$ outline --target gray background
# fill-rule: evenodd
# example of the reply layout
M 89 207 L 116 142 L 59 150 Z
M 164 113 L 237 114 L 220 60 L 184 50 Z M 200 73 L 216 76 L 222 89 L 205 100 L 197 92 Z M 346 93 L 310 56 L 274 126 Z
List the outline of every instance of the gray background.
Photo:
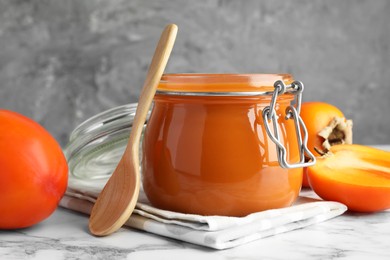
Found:
M 136 101 L 157 41 L 166 23 L 176 23 L 179 27 L 179 34 L 166 72 L 251 73 L 291 73 L 305 84 L 304 100 L 326 101 L 339 107 L 347 117 L 354 120 L 354 142 L 366 144 L 390 144 L 390 1 L 319 0 L 278 1 L 230 0 L 191 1 L 169 0 L 160 1 L 140 0 L 83 0 L 0 0 L 0 107 L 16 111 L 31 117 L 48 129 L 62 145 L 66 144 L 69 134 L 76 125 L 89 117 L 112 107 Z

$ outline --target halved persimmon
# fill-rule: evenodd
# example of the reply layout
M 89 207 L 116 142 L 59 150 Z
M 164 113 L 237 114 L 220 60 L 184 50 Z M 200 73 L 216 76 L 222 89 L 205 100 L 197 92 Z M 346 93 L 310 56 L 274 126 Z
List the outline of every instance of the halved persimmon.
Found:
M 317 158 L 317 163 L 313 166 L 308 168 L 308 179 L 312 188 L 318 196 L 325 200 L 336 201 L 343 203 L 352 211 L 363 212 L 372 212 L 384 210 L 390 208 L 390 152 L 366 146 L 354 144 L 345 144 L 343 145 L 335 145 L 330 148 L 330 153 L 322 157 Z

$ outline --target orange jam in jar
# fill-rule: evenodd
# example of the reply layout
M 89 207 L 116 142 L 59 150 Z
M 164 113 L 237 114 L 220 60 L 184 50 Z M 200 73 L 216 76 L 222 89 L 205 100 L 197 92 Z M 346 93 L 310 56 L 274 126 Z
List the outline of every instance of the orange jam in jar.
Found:
M 302 165 L 287 168 L 280 165 L 280 157 L 284 157 L 287 164 L 294 162 L 303 162 L 302 145 L 297 135 L 300 130 L 296 126 L 298 121 L 287 115 L 288 108 L 297 96 L 292 87 L 293 79 L 290 74 L 168 74 L 163 76 L 154 99 L 154 106 L 144 134 L 142 167 L 143 171 L 143 188 L 150 202 L 158 208 L 180 212 L 207 215 L 243 216 L 255 212 L 289 206 L 295 201 L 300 191 L 302 179 Z M 282 155 L 266 130 L 276 135 L 277 142 L 285 149 Z M 274 82 L 287 87 L 283 92 L 275 91 Z M 265 120 L 263 114 L 267 107 L 272 112 Z

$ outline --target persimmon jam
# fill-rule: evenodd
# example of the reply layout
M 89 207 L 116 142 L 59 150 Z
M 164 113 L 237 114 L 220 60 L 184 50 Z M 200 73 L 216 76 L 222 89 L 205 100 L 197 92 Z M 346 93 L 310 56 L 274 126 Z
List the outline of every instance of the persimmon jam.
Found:
M 292 169 L 284 169 L 279 164 L 275 145 L 268 136 L 263 123 L 262 110 L 270 104 L 274 81 L 281 80 L 290 85 L 293 80 L 292 75 L 284 74 L 169 74 L 163 76 L 154 99 L 154 105 L 144 134 L 142 167 L 143 175 L 143 188 L 150 202 L 158 208 L 179 212 L 206 215 L 244 216 L 254 212 L 289 206 L 297 199 L 302 182 L 302 168 Z M 287 150 L 287 160 L 296 161 L 300 157 L 293 120 L 286 119 L 285 111 L 295 97 L 287 93 L 280 96 L 275 107 L 280 129 L 281 141 Z

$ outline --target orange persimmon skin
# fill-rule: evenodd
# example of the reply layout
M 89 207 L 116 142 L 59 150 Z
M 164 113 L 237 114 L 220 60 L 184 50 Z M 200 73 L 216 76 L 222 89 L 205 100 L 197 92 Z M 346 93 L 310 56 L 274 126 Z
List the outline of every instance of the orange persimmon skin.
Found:
M 327 126 L 334 117 L 340 117 L 344 118 L 344 114 L 336 107 L 330 104 L 323 102 L 303 102 L 301 108 L 300 115 L 306 126 L 308 134 L 308 141 L 307 146 L 310 151 L 316 156 L 319 154 L 314 150 L 314 147 L 318 148 L 322 151 L 322 143 L 324 142 L 324 138 L 318 136 L 318 133 Z M 307 169 L 305 168 L 303 172 L 303 176 L 302 187 L 310 187 L 307 176 Z
M 318 196 L 325 200 L 336 201 L 340 202 L 346 205 L 349 210 L 359 212 L 372 212 L 384 210 L 390 208 L 390 152 L 388 152 L 365 146 L 353 144 L 349 145 L 333 145 L 330 150 L 333 153 L 328 157 L 318 158 L 316 165 L 308 168 L 308 179 L 312 188 Z
M 51 215 L 55 210 L 67 187 L 68 179 L 68 168 L 66 159 L 59 144 L 49 132 L 36 122 L 29 118 L 15 112 L 0 109 L 0 229 L 15 229 L 29 227 L 42 221 Z

